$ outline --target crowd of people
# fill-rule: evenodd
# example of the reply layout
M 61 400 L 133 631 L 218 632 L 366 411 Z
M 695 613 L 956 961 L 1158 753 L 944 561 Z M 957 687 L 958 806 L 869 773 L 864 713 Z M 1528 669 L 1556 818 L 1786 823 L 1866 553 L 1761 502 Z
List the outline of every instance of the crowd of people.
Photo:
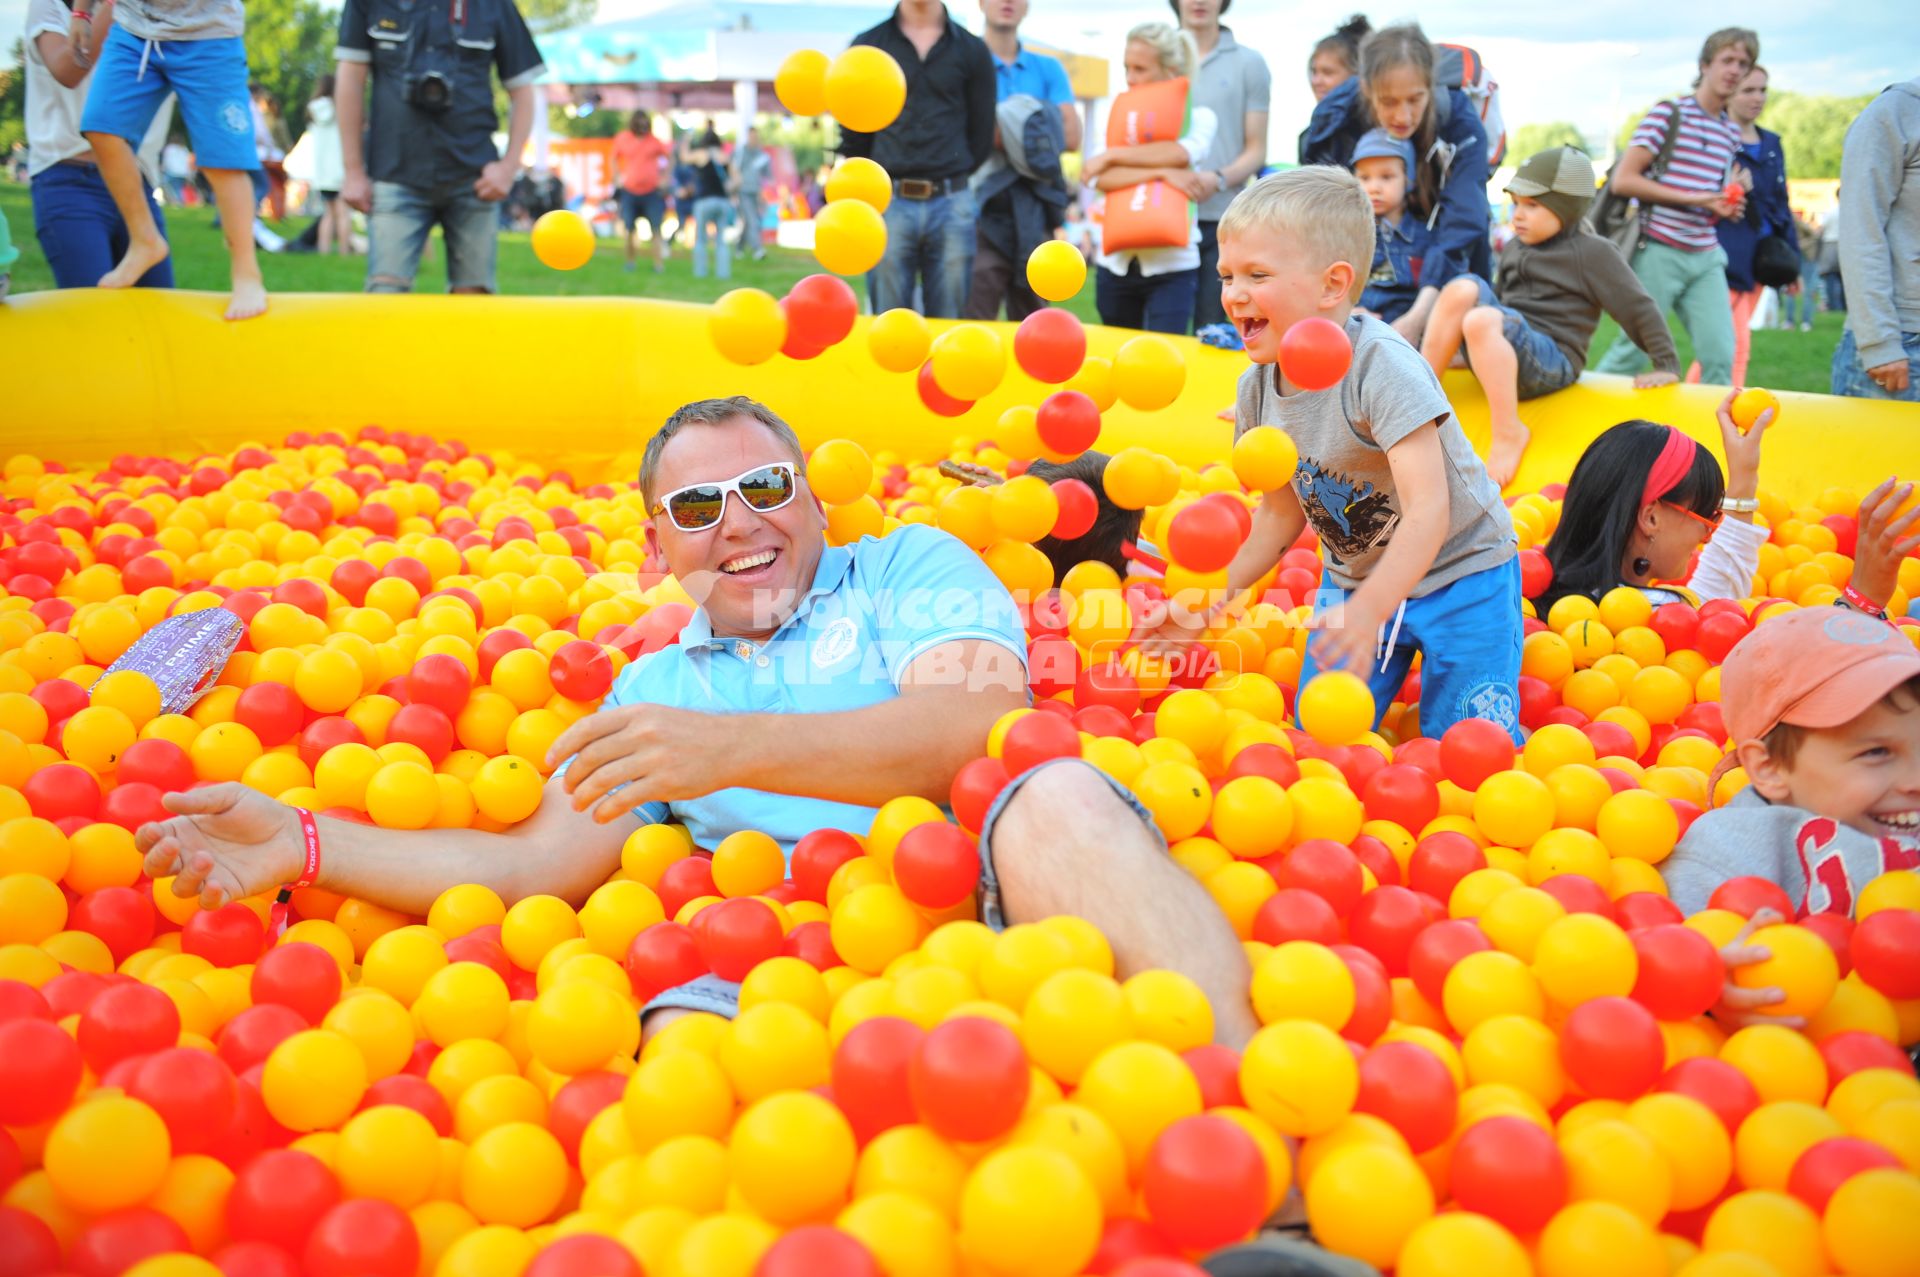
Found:
M 1297 161 L 1356 172 L 1376 213 L 1375 251 L 1361 305 L 1432 359 L 1477 364 L 1492 381 L 1495 479 L 1510 478 L 1527 442 L 1518 404 L 1577 378 L 1600 310 L 1622 322 L 1596 371 L 1744 385 L 1753 326 L 1810 327 L 1816 296 L 1850 316 L 1831 371 L 1834 393 L 1910 397 L 1917 314 L 1912 194 L 1899 180 L 1920 144 L 1920 88 L 1892 86 L 1849 132 L 1839 206 L 1815 228 L 1790 207 L 1782 139 L 1759 124 L 1770 87 L 1756 32 L 1726 27 L 1705 39 L 1692 89 L 1650 109 L 1604 183 L 1568 151 L 1512 158 L 1537 174 L 1508 185 L 1515 216 L 1496 227 L 1487 188 L 1507 144 L 1495 84 L 1475 49 L 1433 41 L 1413 22 L 1377 28 L 1357 15 L 1314 44 L 1304 65 L 1316 101 Z M 1267 167 L 1271 82 L 1267 59 L 1224 24 L 1233 0 L 1168 0 L 1171 20 L 1134 26 L 1120 51 L 1129 93 L 1180 87 L 1184 132 L 1134 145 L 1090 143 L 1063 66 L 1018 38 L 1030 0 L 981 0 L 984 36 L 967 31 L 940 0 L 901 0 L 894 13 L 852 41 L 885 50 L 907 70 L 911 90 L 897 120 L 875 134 L 842 128 L 838 155 L 874 158 L 893 178 L 886 253 L 867 281 L 874 311 L 907 305 L 933 317 L 1022 318 L 1040 305 L 1018 267 L 1043 239 L 1068 238 L 1095 262 L 1095 302 L 1104 323 L 1238 344 L 1216 288 L 1218 224 L 1229 202 Z M 28 159 L 38 226 L 58 286 L 170 286 L 165 220 L 155 190 L 177 205 L 195 185 L 218 207 L 232 262 L 232 319 L 259 313 L 267 303 L 255 251 L 287 248 L 256 214 L 285 215 L 291 140 L 278 101 L 247 79 L 240 0 L 32 0 L 27 31 Z M 541 57 L 513 0 L 479 0 L 405 19 L 380 16 L 382 0 L 349 0 L 341 15 L 336 63 L 307 104 L 298 175 L 319 200 L 317 221 L 291 248 L 349 252 L 361 246 L 352 214 L 366 217 L 367 291 L 410 291 L 432 227 L 442 228 L 452 292 L 491 292 L 502 207 L 527 219 L 563 197 L 537 188 L 519 164 L 532 126 Z M 629 270 L 636 269 L 644 223 L 656 273 L 691 227 L 694 276 L 729 279 L 734 252 L 763 256 L 772 155 L 751 126 L 724 140 L 709 119 L 663 138 L 649 113 L 637 110 L 614 141 L 615 199 Z M 1186 230 L 1150 243 L 1106 244 L 1100 197 L 1148 187 L 1190 210 Z M 1596 240 L 1582 228 L 1594 193 L 1630 214 Z M 1673 367 L 1667 312 L 1689 333 L 1693 367 Z M 504 151 L 496 144 L 495 78 L 510 104 Z M 801 198 L 817 209 L 823 181 L 810 177 Z

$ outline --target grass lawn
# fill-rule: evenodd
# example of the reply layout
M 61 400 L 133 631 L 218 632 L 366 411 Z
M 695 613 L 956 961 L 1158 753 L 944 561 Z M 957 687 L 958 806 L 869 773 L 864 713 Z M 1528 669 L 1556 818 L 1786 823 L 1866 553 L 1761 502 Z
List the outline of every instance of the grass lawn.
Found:
M 626 273 L 619 242 L 604 239 L 592 261 L 577 271 L 559 273 L 540 264 L 533 256 L 526 234 L 502 234 L 497 272 L 501 294 L 515 295 L 634 296 L 708 303 L 732 287 L 756 286 L 778 295 L 818 267 L 809 254 L 771 248 L 760 262 L 735 257 L 731 281 L 693 278 L 690 232 L 661 275 L 654 275 L 644 254 L 635 273 Z M 1831 354 L 1841 335 L 1841 315 L 1818 314 L 1813 333 L 1766 331 L 1753 333 L 1750 383 L 1778 390 L 1827 392 Z M 228 284 L 224 245 L 207 208 L 168 211 L 177 283 L 184 288 L 220 291 Z M 365 258 L 296 254 L 262 254 L 263 269 L 270 292 L 358 292 L 364 282 Z M 35 238 L 27 187 L 0 181 L 0 204 L 22 256 L 13 269 L 14 292 L 52 288 L 52 276 Z M 445 289 L 445 261 L 436 236 L 416 283 L 421 293 Z M 1098 323 L 1090 286 L 1067 305 L 1085 322 Z M 1603 316 L 1590 356 L 1594 360 L 1610 345 L 1618 328 Z M 294 219 L 274 227 L 290 239 L 306 226 L 306 219 Z M 1687 336 L 1674 325 L 1683 367 L 1693 357 Z

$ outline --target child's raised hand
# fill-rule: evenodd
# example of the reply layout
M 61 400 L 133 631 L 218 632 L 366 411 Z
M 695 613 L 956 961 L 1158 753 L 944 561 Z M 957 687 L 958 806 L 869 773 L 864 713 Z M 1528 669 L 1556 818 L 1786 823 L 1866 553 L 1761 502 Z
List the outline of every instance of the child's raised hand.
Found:
M 1920 519 L 1920 503 L 1900 513 L 1914 493 L 1914 484 L 1889 478 L 1868 494 L 1857 511 L 1858 533 L 1850 587 L 1875 605 L 1884 609 L 1898 586 L 1899 561 L 1920 546 L 1920 531 L 1916 531 L 1916 521 Z
M 937 467 L 942 474 L 970 485 L 984 487 L 996 486 L 1004 482 L 1003 477 L 987 467 L 974 463 L 944 460 Z
M 1679 380 L 1677 373 L 1659 370 L 1647 370 L 1635 375 L 1632 382 L 1636 389 L 1652 389 L 1674 384 Z
M 1766 947 L 1749 944 L 1750 938 L 1757 929 L 1787 921 L 1777 911 L 1763 908 L 1756 911 L 1736 935 L 1719 953 L 1727 969 L 1719 1004 L 1709 1012 L 1715 1021 L 1730 1032 L 1757 1024 L 1772 1024 L 1795 1029 L 1804 1028 L 1804 1017 L 1766 1014 L 1765 1009 L 1785 1001 L 1785 992 L 1777 988 L 1749 988 L 1736 984 L 1733 977 L 1734 969 L 1768 961 L 1772 955 Z
M 1753 491 L 1757 486 L 1762 437 L 1775 418 L 1774 408 L 1764 409 L 1744 434 L 1732 418 L 1732 406 L 1739 392 L 1731 389 L 1718 406 L 1716 413 L 1727 463 L 1727 486 L 1729 493 Z

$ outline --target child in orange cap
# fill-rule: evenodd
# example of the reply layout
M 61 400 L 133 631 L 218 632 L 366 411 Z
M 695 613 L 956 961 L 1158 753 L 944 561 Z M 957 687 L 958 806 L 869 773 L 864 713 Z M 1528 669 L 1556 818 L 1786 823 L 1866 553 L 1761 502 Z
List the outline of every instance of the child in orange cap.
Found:
M 1705 908 L 1714 890 L 1732 877 L 1757 876 L 1779 884 L 1800 913 L 1851 913 L 1859 890 L 1882 873 L 1920 867 L 1920 655 L 1906 634 L 1879 616 L 1843 607 L 1811 607 L 1765 621 L 1735 647 L 1723 664 L 1723 711 L 1735 752 L 1722 767 L 1738 762 L 1752 783 L 1723 807 L 1698 817 L 1675 852 L 1660 867 L 1673 902 L 1688 915 Z

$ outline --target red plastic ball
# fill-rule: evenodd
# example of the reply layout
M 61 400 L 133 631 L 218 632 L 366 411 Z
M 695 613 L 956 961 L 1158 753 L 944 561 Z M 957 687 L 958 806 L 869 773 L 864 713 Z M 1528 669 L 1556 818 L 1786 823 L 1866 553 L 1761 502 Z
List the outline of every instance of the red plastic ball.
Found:
M 299 737 L 299 756 L 310 769 L 316 766 L 324 754 L 335 745 L 346 743 L 367 744 L 364 734 L 356 724 L 342 716 L 325 716 L 315 720 L 306 727 Z
M 1470 718 L 1461 720 L 1448 728 L 1440 737 L 1439 758 L 1445 778 L 1463 790 L 1474 791 L 1489 777 L 1513 766 L 1515 751 L 1513 739 L 1504 728 L 1488 720 Z
M 605 695 L 612 685 L 614 674 L 612 663 L 601 644 L 583 640 L 575 640 L 561 646 L 553 655 L 550 665 L 550 678 L 556 691 L 569 699 L 580 702 L 597 700 Z
M 227 1197 L 226 1220 L 234 1241 L 260 1241 L 294 1252 L 303 1250 L 316 1225 L 341 1199 L 341 1187 L 326 1165 L 308 1153 L 290 1149 L 273 1149 L 261 1153 L 239 1171 Z
M 1551 563 L 1544 551 L 1537 548 L 1530 548 L 1517 555 L 1521 572 L 1521 586 L 1523 598 L 1538 599 L 1550 588 L 1554 575 Z
M 48 1019 L 22 1018 L 0 1023 L 0 1125 L 26 1127 L 50 1120 L 66 1109 L 82 1078 L 82 1052 L 70 1035 Z
M 1012 1128 L 1024 1110 L 1031 1085 L 1030 1067 L 1020 1039 L 1004 1025 L 989 1019 L 965 1016 L 944 1022 L 931 1030 L 917 1048 L 909 1068 L 909 1089 L 919 1121 L 947 1139 L 972 1142 L 994 1139 Z
M 623 963 L 636 999 L 646 1001 L 665 991 L 709 973 L 710 969 L 692 929 L 680 923 L 664 921 L 642 930 L 631 942 Z
M 1920 911 L 1890 908 L 1873 913 L 1856 925 L 1851 935 L 1850 954 L 1854 968 L 1866 984 L 1893 1000 L 1920 999 Z
M 471 696 L 472 678 L 466 665 L 458 658 L 446 653 L 434 653 L 417 660 L 405 680 L 408 703 L 432 705 L 451 719 L 457 717 Z
M 842 341 L 850 334 L 858 312 L 858 302 L 851 287 L 836 275 L 818 273 L 803 278 L 794 284 L 783 300 L 788 322 L 790 336 L 798 336 L 809 346 L 821 351 Z
M 116 963 L 122 962 L 147 945 L 154 935 L 158 914 L 149 895 L 129 887 L 108 887 L 81 896 L 70 909 L 69 926 L 74 929 L 89 932 L 106 944 Z
M 1727 910 L 1749 919 L 1761 908 L 1773 910 L 1783 918 L 1792 919 L 1796 911 L 1791 900 L 1783 889 L 1770 880 L 1756 876 L 1743 876 L 1725 881 L 1710 894 L 1708 908 Z
M 964 401 L 947 394 L 938 384 L 933 375 L 933 366 L 930 360 L 922 364 L 916 379 L 916 389 L 923 404 L 932 412 L 942 417 L 957 417 L 963 415 L 974 406 L 974 401 Z
M 221 1030 L 217 1043 L 217 1053 L 237 1075 L 262 1062 L 281 1041 L 312 1026 L 307 1018 L 292 1007 L 275 1003 L 265 1003 L 246 1008 L 234 1016 Z
M 830 926 L 826 921 L 810 921 L 795 926 L 787 935 L 782 947 L 782 956 L 799 957 L 822 972 L 845 964 L 832 944 Z
M 1416 834 L 1439 814 L 1439 793 L 1433 780 L 1419 768 L 1399 763 L 1389 763 L 1379 768 L 1365 783 L 1361 796 L 1368 819 L 1387 819 Z
M 1540 889 L 1555 898 L 1568 913 L 1591 913 L 1611 920 L 1615 919 L 1614 908 L 1605 891 L 1593 879 L 1577 874 L 1560 874 L 1547 879 L 1540 884 Z
M 1468 955 L 1493 948 L 1492 943 L 1476 923 L 1468 919 L 1455 919 L 1433 923 L 1417 935 L 1408 951 L 1408 972 L 1421 995 L 1436 1008 L 1442 1005 L 1445 979 L 1456 963 Z
M 311 1026 L 318 1025 L 340 996 L 342 984 L 341 970 L 330 953 L 313 943 L 297 942 L 277 945 L 260 958 L 253 971 L 250 981 L 251 998 L 256 1007 L 265 1004 L 279 1004 L 292 1008 Z
M 1229 512 L 1221 504 L 1199 500 L 1179 511 L 1170 522 L 1167 535 L 1167 551 L 1175 563 L 1194 572 L 1209 573 L 1225 568 L 1233 559 L 1246 535 Z
M 1828 1070 L 1828 1076 L 1834 1085 L 1854 1073 L 1868 1069 L 1883 1068 L 1910 1073 L 1914 1067 L 1904 1051 L 1885 1039 L 1865 1030 L 1848 1030 L 1825 1038 L 1818 1045 Z
M 1379 959 L 1390 977 L 1409 975 L 1409 954 L 1417 938 L 1429 924 L 1430 920 L 1416 893 L 1404 886 L 1384 885 L 1364 894 L 1348 920 L 1348 933 L 1353 943 Z
M 725 980 L 739 981 L 761 961 L 778 955 L 784 936 L 778 916 L 765 902 L 748 897 L 724 900 L 701 911 L 692 928 L 700 954 L 712 973 Z
M 408 1073 L 399 1073 L 376 1081 L 368 1088 L 357 1111 L 388 1105 L 412 1109 L 428 1119 L 440 1137 L 452 1137 L 455 1129 L 452 1111 L 445 1097 L 427 1079 Z M 556 1094 L 550 1113 L 556 1137 L 560 1137 L 564 1125 L 560 1096 Z M 587 1075 L 598 1078 L 602 1074 Z
M 1227 770 L 1227 779 L 1253 775 L 1265 776 L 1286 788 L 1300 779 L 1299 767 L 1293 756 L 1279 746 L 1268 743 L 1256 743 L 1243 748 L 1236 753 Z
M 57 763 L 41 767 L 26 779 L 20 792 L 27 801 L 33 815 L 55 822 L 70 818 L 92 821 L 97 815 L 101 799 L 101 791 L 98 781 L 82 767 L 67 763 Z
M 894 856 L 893 869 L 896 884 L 910 902 L 921 908 L 933 911 L 948 909 L 973 896 L 981 876 L 981 853 L 971 838 L 953 825 L 932 820 L 908 831 L 900 840 Z
M 1182 1053 L 1182 1057 L 1200 1086 L 1203 1109 L 1223 1107 L 1244 1107 L 1244 1098 L 1239 1084 L 1240 1054 L 1231 1048 L 1219 1043 L 1208 1043 Z
M 1443 901 L 1449 899 L 1454 888 L 1467 874 L 1487 867 L 1486 853 L 1474 840 L 1458 832 L 1443 830 L 1421 839 L 1410 856 L 1408 866 L 1408 881 L 1413 890 Z
M 156 988 L 136 983 L 118 984 L 99 993 L 81 1016 L 76 1036 L 80 1051 L 88 1067 L 100 1075 L 117 1062 L 174 1046 L 178 1041 L 181 1025 L 178 1009 L 166 993 Z
M 1122 1272 L 1134 1277 L 1196 1277 L 1181 1257 L 1179 1248 L 1158 1229 L 1146 1221 L 1130 1216 L 1121 1216 L 1107 1219 L 1094 1256 L 1086 1264 L 1086 1272 L 1097 1277 L 1115 1277 Z M 1177 1265 L 1174 1269 L 1155 1268 L 1154 1265 Z
M 1326 900 L 1338 918 L 1346 918 L 1361 898 L 1364 880 L 1359 860 L 1346 846 L 1328 839 L 1311 839 L 1301 843 L 1285 855 L 1274 877 L 1281 888 L 1297 888 L 1311 892 Z
M 1002 746 L 1002 760 L 1009 775 L 1016 778 L 1041 763 L 1057 757 L 1079 758 L 1081 749 L 1079 733 L 1070 720 L 1061 716 L 1043 713 L 1022 715 L 1007 731 Z
M 328 1210 L 315 1224 L 304 1249 L 304 1262 L 308 1277 L 413 1277 L 419 1265 L 420 1241 L 409 1214 L 390 1202 L 372 1197 L 342 1201 Z
M 1266 1213 L 1270 1175 L 1262 1151 L 1245 1130 L 1227 1119 L 1202 1113 L 1177 1120 L 1162 1130 L 1149 1149 L 1141 1177 L 1141 1195 L 1148 1217 L 1162 1233 L 1181 1247 L 1212 1250 L 1252 1233 Z
M 0 1205 L 0 1272 L 19 1274 L 51 1274 L 61 1271 L 62 1249 L 60 1241 L 49 1226 L 37 1216 L 17 1207 Z
M 1099 501 L 1090 486 L 1080 480 L 1068 478 L 1054 481 L 1050 486 L 1055 496 L 1058 512 L 1050 536 L 1061 541 L 1074 541 L 1085 535 L 1092 527 L 1099 512 Z
M 421 749 L 431 762 L 436 767 L 456 746 L 456 731 L 453 723 L 443 711 L 434 706 L 422 703 L 403 705 L 389 722 L 386 735 L 388 743 L 406 743 Z
M 844 831 L 829 828 L 811 831 L 796 842 L 790 863 L 791 878 L 804 899 L 824 903 L 832 876 L 843 864 L 864 854 L 859 841 Z M 956 778 L 953 800 L 956 816 L 960 815 L 960 791 L 962 779 L 980 773 L 969 771 L 976 766 L 971 762 Z M 979 813 L 984 816 L 983 804 Z
M 501 627 L 490 632 L 481 640 L 476 649 L 480 681 L 489 681 L 494 666 L 500 658 L 509 652 L 533 647 L 532 640 L 520 631 L 506 627 Z
M 1355 945 L 1342 943 L 1329 946 L 1346 964 L 1355 989 L 1355 1007 L 1347 1022 L 1338 1031 L 1348 1042 L 1364 1046 L 1371 1046 L 1389 1026 L 1394 1015 L 1391 983 L 1384 963 L 1370 952 Z
M 1686 1095 L 1706 1105 L 1721 1121 L 1730 1135 L 1736 1133 L 1744 1120 L 1761 1102 L 1759 1093 L 1747 1076 L 1731 1064 L 1713 1057 L 1695 1057 L 1675 1063 L 1660 1076 L 1656 1090 Z
M 1685 915 L 1669 898 L 1653 892 L 1632 892 L 1613 902 L 1615 920 L 1628 932 L 1683 922 Z
M 806 1225 L 784 1234 L 764 1252 L 753 1271 L 753 1277 L 855 1277 L 883 1277 L 883 1271 L 865 1244 L 837 1228 L 823 1225 Z M 527 1277 L 563 1277 L 561 1273 L 534 1274 L 530 1267 Z M 597 1270 L 592 1273 L 569 1274 L 565 1277 L 601 1277 Z M 610 1273 L 606 1277 L 619 1277 Z
M 172 741 L 157 737 L 136 741 L 122 753 L 116 771 L 116 778 L 120 786 L 136 783 L 150 784 L 164 793 L 188 789 L 197 779 L 190 759 L 185 750 Z
M 181 939 L 182 951 L 202 958 L 216 967 L 233 967 L 253 963 L 259 959 L 266 944 L 265 928 L 254 910 L 235 900 L 214 911 L 203 911 L 192 916 L 182 928 Z
M 1411 1042 L 1389 1042 L 1373 1046 L 1360 1061 L 1360 1092 L 1354 1111 L 1372 1114 L 1388 1122 L 1405 1137 L 1412 1152 L 1420 1154 L 1442 1145 L 1452 1133 L 1458 1109 L 1458 1091 L 1447 1065 L 1426 1048 Z
M 1078 317 L 1061 307 L 1044 307 L 1028 315 L 1016 329 L 1013 344 L 1015 360 L 1028 375 L 1043 383 L 1058 384 L 1071 379 L 1086 361 L 1086 333 Z
M 127 1093 L 151 1106 L 167 1126 L 174 1155 L 203 1152 L 231 1121 L 237 1102 L 236 1081 L 225 1061 L 203 1050 L 176 1047 L 157 1052 L 141 1061 Z
M 225 1277 L 302 1277 L 299 1264 L 291 1255 L 279 1247 L 261 1241 L 238 1241 L 225 1246 L 211 1257 L 212 1261 Z
M 917 1025 L 899 1017 L 881 1016 L 860 1022 L 847 1032 L 834 1052 L 831 1069 L 832 1092 L 863 1143 L 886 1129 L 915 1122 L 916 1112 L 910 1081 L 912 1063 L 928 1034 Z
M 700 897 L 720 894 L 712 878 L 710 858 L 704 856 L 690 855 L 669 865 L 663 873 L 656 889 L 668 918 L 675 916 L 686 903 Z
M 1869 1170 L 1884 1168 L 1895 1170 L 1905 1170 L 1899 1158 L 1883 1147 L 1864 1139 L 1852 1137 L 1835 1137 L 1822 1140 L 1808 1147 L 1795 1161 L 1788 1177 L 1787 1191 L 1818 1213 L 1824 1214 L 1829 1200 L 1839 1187 L 1854 1176 Z
M 1306 391 L 1324 390 L 1336 384 L 1347 374 L 1354 350 L 1343 328 L 1329 320 L 1317 316 L 1294 322 L 1282 335 L 1279 344 L 1279 362 L 1282 373 L 1288 382 Z
M 1718 1003 L 1726 976 L 1724 961 L 1710 940 L 1693 929 L 1672 922 L 1628 932 L 1638 958 L 1638 975 L 1630 996 L 1663 1021 L 1678 1022 L 1703 1014 Z
M 1695 648 L 1713 664 L 1723 664 L 1734 646 L 1751 631 L 1752 626 L 1747 617 L 1736 612 L 1718 612 L 1700 621 L 1694 644 Z
M 595 1071 L 571 1077 L 554 1095 L 550 1105 L 548 1125 L 573 1165 L 579 1165 L 580 1143 L 588 1125 L 598 1114 L 621 1099 L 627 1080 L 625 1076 L 605 1071 Z
M 243 690 L 234 705 L 233 719 L 253 731 L 262 745 L 270 748 L 290 741 L 301 729 L 307 711 L 294 690 L 283 683 L 268 681 L 253 684 Z
M 1561 1033 L 1561 1059 L 1570 1079 L 1589 1095 L 1603 1099 L 1631 1100 L 1650 1090 L 1660 1078 L 1665 1058 L 1665 1042 L 1653 1013 L 1638 1002 L 1622 997 L 1601 997 L 1587 1001 L 1571 1011 Z
M 1055 391 L 1044 399 L 1037 410 L 1036 431 L 1049 452 L 1065 457 L 1076 457 L 1094 445 L 1101 429 L 1100 412 L 1093 399 L 1078 390 Z
M 1515 1233 L 1527 1235 L 1543 1227 L 1568 1200 L 1568 1171 L 1554 1136 L 1527 1119 L 1499 1114 L 1476 1122 L 1463 1131 L 1452 1152 L 1450 1179 L 1453 1196 L 1462 1208 L 1487 1216 Z
M 74 1240 L 69 1253 L 69 1268 L 80 1277 L 118 1277 L 143 1260 L 159 1255 L 192 1250 L 191 1242 L 182 1226 L 169 1216 L 151 1208 L 137 1207 L 114 1212 L 91 1221 Z
M 1262 902 L 1254 917 L 1251 934 L 1254 940 L 1269 945 L 1277 945 L 1292 940 L 1304 940 L 1326 945 L 1338 943 L 1342 937 L 1340 918 L 1322 895 L 1294 886 L 1279 890 Z

